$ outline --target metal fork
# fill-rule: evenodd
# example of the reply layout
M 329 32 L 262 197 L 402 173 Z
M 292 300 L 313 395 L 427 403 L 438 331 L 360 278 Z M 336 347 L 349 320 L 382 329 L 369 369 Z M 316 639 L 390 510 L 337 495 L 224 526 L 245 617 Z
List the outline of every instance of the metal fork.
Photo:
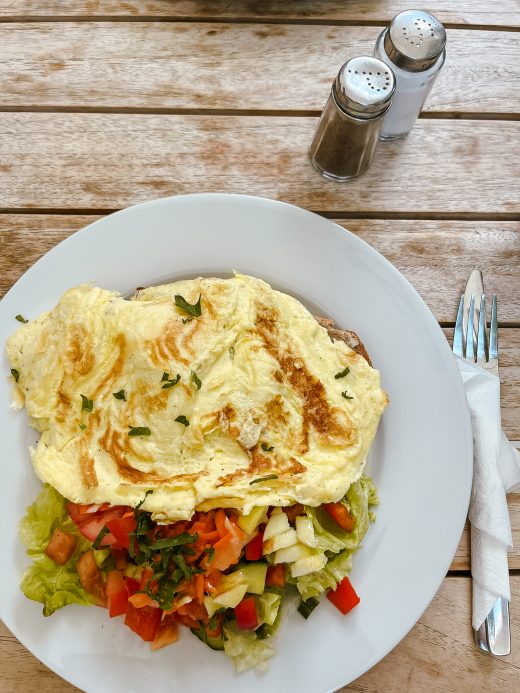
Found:
M 488 340 L 486 325 L 486 298 L 484 293 L 481 273 L 476 269 L 470 276 L 465 294 L 461 295 L 457 316 L 453 342 L 453 352 L 459 356 L 477 364 L 481 367 L 491 371 L 498 377 L 497 297 L 495 293 L 492 298 L 491 321 Z M 509 602 L 500 596 L 496 601 L 485 621 L 474 635 L 477 645 L 485 652 L 500 656 L 509 655 L 511 650 L 510 629 Z

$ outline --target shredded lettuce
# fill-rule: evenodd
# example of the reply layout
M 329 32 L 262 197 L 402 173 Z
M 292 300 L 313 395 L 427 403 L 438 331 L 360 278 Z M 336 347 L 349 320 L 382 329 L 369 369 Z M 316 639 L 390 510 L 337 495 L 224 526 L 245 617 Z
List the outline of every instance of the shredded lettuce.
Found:
M 370 478 L 363 476 L 349 488 L 343 501 L 356 520 L 356 525 L 351 533 L 343 531 L 321 507 L 316 508 L 306 507 L 306 514 L 312 519 L 314 528 L 317 548 L 328 557 L 328 561 L 322 570 L 297 578 L 296 586 L 304 601 L 312 597 L 318 598 L 327 590 L 334 589 L 351 570 L 353 553 L 359 549 L 371 521 L 369 505 L 375 505 L 379 503 L 376 490 Z
M 27 554 L 32 557 L 32 565 L 22 574 L 21 589 L 27 598 L 43 603 L 43 615 L 49 616 L 61 607 L 74 603 L 88 605 L 94 603 L 93 598 L 85 592 L 80 583 L 76 567 L 77 561 L 81 554 L 91 547 L 91 543 L 79 534 L 76 526 L 69 517 L 65 505 L 65 499 L 51 486 L 46 484 L 32 505 L 28 507 L 19 529 L 20 539 L 27 549 Z M 58 565 L 44 553 L 53 530 L 57 527 L 77 537 L 77 544 L 71 559 L 63 566 Z
M 224 650 L 227 656 L 233 659 L 235 665 L 238 672 L 244 671 L 254 667 L 261 671 L 266 671 L 268 667 L 267 662 L 275 653 L 275 649 L 264 640 L 258 638 L 253 631 L 239 630 L 235 623 L 229 623 L 224 626 Z

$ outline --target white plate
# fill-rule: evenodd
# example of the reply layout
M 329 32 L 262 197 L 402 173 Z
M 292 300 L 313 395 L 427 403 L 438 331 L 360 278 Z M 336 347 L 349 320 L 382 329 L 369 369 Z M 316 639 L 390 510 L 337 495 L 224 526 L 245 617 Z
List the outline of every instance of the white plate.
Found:
M 0 616 L 22 643 L 39 659 L 65 679 L 88 692 L 173 691 L 287 691 L 317 693 L 338 688 L 361 675 L 388 653 L 414 625 L 439 587 L 457 547 L 468 507 L 472 468 L 472 444 L 469 418 L 460 377 L 446 340 L 428 308 L 401 274 L 371 247 L 333 223 L 299 208 L 264 199 L 230 195 L 205 194 L 165 199 L 133 207 L 101 220 L 71 236 L 35 264 L 14 286 L 0 303 L 0 343 L 18 326 L 13 317 L 19 312 L 29 319 L 52 307 L 66 289 L 85 281 L 129 295 L 136 287 L 200 275 L 228 275 L 233 268 L 262 278 L 301 299 L 313 312 L 332 317 L 340 326 L 356 330 L 365 343 L 391 400 L 371 453 L 369 468 L 380 492 L 381 506 L 360 552 L 356 555 L 351 578 L 362 600 L 359 606 L 344 618 L 326 599 L 307 622 L 292 613 L 277 643 L 278 652 L 265 675 L 254 672 L 237 675 L 230 659 L 205 647 L 186 630 L 179 643 L 154 654 L 117 619 L 109 620 L 102 609 L 70 606 L 45 620 L 40 605 L 24 598 L 17 585 L 27 560 L 17 538 L 17 526 L 26 506 L 31 503 L 40 487 L 30 465 L 27 446 L 36 436 L 28 427 L 25 414 L 10 409 L 10 387 L 5 376 L 0 379 L 1 499 L 2 556 Z

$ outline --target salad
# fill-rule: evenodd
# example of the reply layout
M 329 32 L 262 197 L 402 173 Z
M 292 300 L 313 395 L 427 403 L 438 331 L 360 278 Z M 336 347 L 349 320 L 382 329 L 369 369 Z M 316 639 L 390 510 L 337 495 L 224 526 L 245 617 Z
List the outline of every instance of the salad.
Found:
M 287 596 L 295 590 L 299 597 L 298 611 L 304 619 L 309 618 L 324 596 L 346 615 L 360 600 L 348 577 L 354 556 L 374 516 L 371 507 L 379 503 L 371 478 L 362 476 L 339 502 L 313 507 L 298 504 L 283 508 L 255 506 L 247 516 L 226 508 L 194 513 L 191 520 L 158 525 L 141 506 L 145 498 L 136 506 L 82 505 L 69 502 L 50 485 L 45 485 L 21 522 L 20 537 L 33 561 L 22 577 L 21 589 L 28 598 L 42 603 L 45 617 L 68 604 L 96 605 L 107 609 L 109 618 L 118 618 L 155 651 L 178 640 L 181 625 L 210 647 L 222 651 L 234 661 L 238 672 L 253 667 L 263 670 L 275 650 L 270 642 L 280 623 Z

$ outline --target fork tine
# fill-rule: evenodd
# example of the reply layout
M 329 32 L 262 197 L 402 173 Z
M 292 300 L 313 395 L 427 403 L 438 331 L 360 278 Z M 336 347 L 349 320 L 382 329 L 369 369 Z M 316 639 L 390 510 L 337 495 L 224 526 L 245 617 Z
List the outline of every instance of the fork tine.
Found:
M 465 358 L 474 362 L 475 358 L 474 335 L 474 314 L 475 296 L 472 294 L 469 308 L 467 320 L 466 347 L 465 352 Z
M 477 347 L 477 363 L 480 364 L 486 362 L 486 303 L 485 296 L 483 293 L 481 296 L 479 316 Z
M 464 295 L 462 295 L 459 304 L 457 315 L 455 328 L 453 342 L 453 352 L 460 357 L 464 357 L 463 348 L 463 315 L 464 299 Z
M 498 359 L 498 355 L 497 316 L 497 298 L 495 293 L 492 300 L 491 323 L 490 332 L 489 359 L 492 360 Z

